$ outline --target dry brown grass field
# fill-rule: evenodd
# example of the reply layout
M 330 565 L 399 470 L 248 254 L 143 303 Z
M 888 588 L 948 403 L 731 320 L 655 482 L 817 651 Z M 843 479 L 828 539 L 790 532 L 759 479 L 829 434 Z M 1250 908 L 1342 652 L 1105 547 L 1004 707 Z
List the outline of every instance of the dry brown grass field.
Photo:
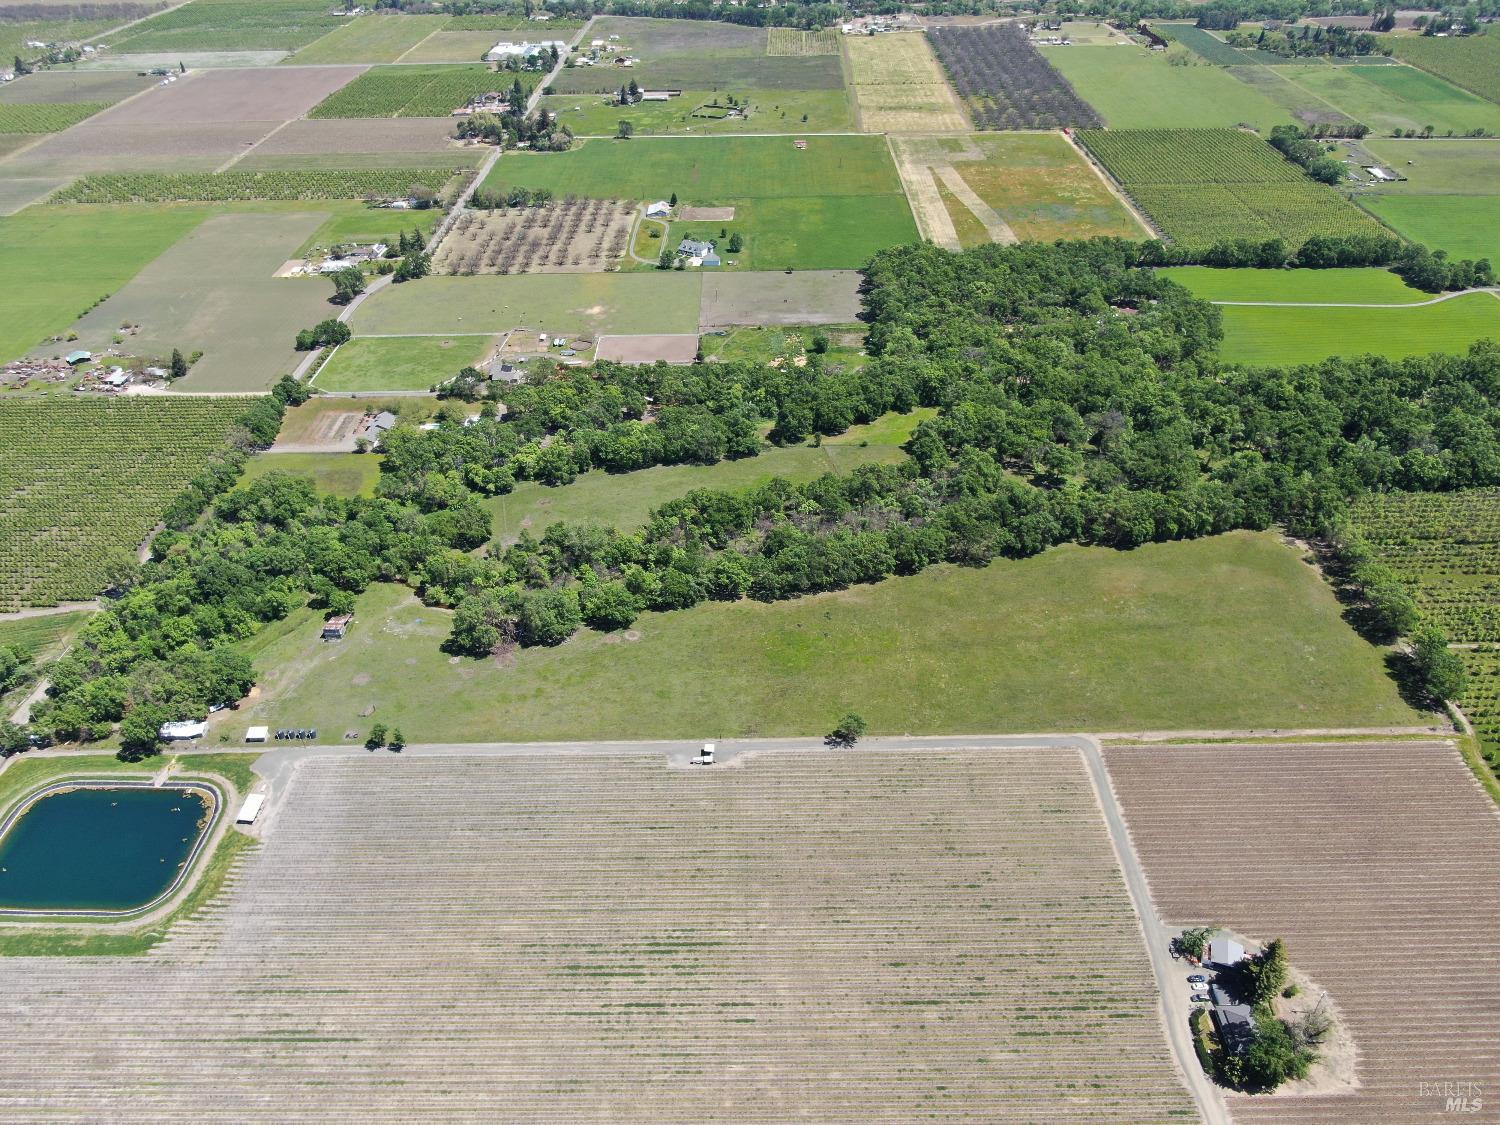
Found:
M 460 214 L 442 244 L 434 264 L 440 272 L 465 275 L 524 273 L 598 273 L 617 263 L 625 251 L 638 205 L 633 201 L 567 198 L 538 207 L 517 207 L 488 211 L 468 210 Z
M 1073 750 L 856 751 L 769 754 L 713 770 L 668 767 L 662 757 L 605 754 L 325 757 L 303 761 L 260 827 L 266 840 L 231 872 L 224 893 L 145 956 L 132 958 L 9 958 L 0 963 L 0 1118 L 133 1121 L 396 1120 L 905 1123 L 928 1119 L 1112 1122 L 1192 1115 L 1157 1017 L 1155 981 L 1085 766 Z
M 1401 1123 L 1444 1119 L 1442 1083 L 1478 1085 L 1487 1095 L 1500 1088 L 1500 984 L 1492 970 L 1500 959 L 1500 822 L 1495 807 L 1448 743 L 1407 743 L 1387 745 L 1184 746 L 1106 749 L 1105 758 L 1160 915 L 1174 925 L 1219 923 L 1258 940 L 1284 937 L 1292 961 L 1328 992 L 1355 1038 L 1359 1090 L 1338 1096 L 1261 1096 L 1232 1098 L 1230 1110 L 1238 1122 Z
M 970 127 L 960 103 L 932 51 L 926 36 L 919 33 L 894 33 L 877 36 L 850 36 L 845 38 L 860 124 L 863 131 L 907 133 L 964 131 Z

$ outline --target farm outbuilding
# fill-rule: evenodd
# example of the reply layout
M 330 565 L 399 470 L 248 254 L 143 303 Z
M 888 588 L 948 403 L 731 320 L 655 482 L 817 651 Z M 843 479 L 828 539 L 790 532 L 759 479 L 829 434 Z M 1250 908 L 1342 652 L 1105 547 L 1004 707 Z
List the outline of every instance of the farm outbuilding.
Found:
M 250 824 L 255 821 L 265 802 L 265 794 L 250 794 L 245 800 L 236 817 L 236 824 Z
M 269 737 L 269 727 L 262 725 L 249 727 L 245 737 L 245 742 L 266 742 Z
M 348 627 L 352 621 L 352 615 L 345 614 L 333 617 L 324 622 L 321 637 L 325 640 L 342 640 L 346 636 Z
M 1220 936 L 1213 939 L 1210 944 L 1207 962 L 1225 969 L 1238 964 L 1245 959 L 1245 950 L 1241 944 L 1227 937 Z
M 201 721 L 176 721 L 164 723 L 160 726 L 158 733 L 160 738 L 166 741 L 190 740 L 202 737 L 208 729 L 208 723 Z

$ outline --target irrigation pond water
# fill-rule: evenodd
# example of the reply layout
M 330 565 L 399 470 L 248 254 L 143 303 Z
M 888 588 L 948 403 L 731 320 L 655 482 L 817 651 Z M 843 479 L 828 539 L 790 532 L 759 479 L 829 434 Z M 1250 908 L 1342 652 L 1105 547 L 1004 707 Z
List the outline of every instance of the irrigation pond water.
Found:
M 210 821 L 213 800 L 203 792 L 179 788 L 67 788 L 41 796 L 19 813 L 0 837 L 0 910 L 57 911 L 125 911 L 148 905 L 174 885 Z

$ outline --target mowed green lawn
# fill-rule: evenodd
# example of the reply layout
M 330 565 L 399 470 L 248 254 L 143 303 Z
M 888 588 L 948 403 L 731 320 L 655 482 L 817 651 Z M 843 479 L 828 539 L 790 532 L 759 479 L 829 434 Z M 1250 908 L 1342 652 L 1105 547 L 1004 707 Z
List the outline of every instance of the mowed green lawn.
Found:
M 1432 294 L 1409 287 L 1401 278 L 1387 270 L 1375 269 L 1221 269 L 1206 267 L 1176 267 L 1159 270 L 1159 274 L 1182 285 L 1201 298 L 1212 301 L 1250 301 L 1312 303 L 1344 302 L 1377 304 L 1418 303 L 1432 300 Z
M 250 723 L 314 726 L 334 737 L 380 722 L 400 728 L 408 741 L 667 738 L 816 734 L 851 708 L 865 715 L 873 733 L 1370 726 L 1422 722 L 1400 699 L 1384 669 L 1382 652 L 1359 639 L 1340 618 L 1340 606 L 1315 571 L 1273 534 L 1238 533 L 1199 541 L 1149 545 L 1130 552 L 1066 546 L 1025 561 L 1002 561 L 976 570 L 942 566 L 912 577 L 781 603 L 714 603 L 677 613 L 644 615 L 626 635 L 581 634 L 556 649 L 526 649 L 502 659 L 452 661 L 439 647 L 448 633 L 450 612 L 422 606 L 404 587 L 377 586 L 361 597 L 349 639 L 335 646 L 318 641 L 318 614 L 301 610 L 253 645 L 263 696 L 234 714 L 223 730 L 235 742 Z
M 702 277 L 695 272 L 653 272 L 641 274 L 563 274 L 515 276 L 433 276 L 414 283 L 390 286 L 373 295 L 355 313 L 351 322 L 356 335 L 440 333 L 498 333 L 521 327 L 563 335 L 586 333 L 641 334 L 684 334 L 697 332 Z
M 426 390 L 453 377 L 460 370 L 481 360 L 492 345 L 494 336 L 456 337 L 434 336 L 357 338 L 339 347 L 315 377 L 315 385 L 323 391 L 373 391 Z
M 246 484 L 275 472 L 283 472 L 310 481 L 319 492 L 342 497 L 373 496 L 379 479 L 382 455 L 350 453 L 284 453 L 264 452 L 256 455 L 249 461 L 239 483 Z
M 1439 352 L 1463 353 L 1474 341 L 1485 338 L 1500 340 L 1500 300 L 1488 293 L 1472 293 L 1429 305 L 1403 309 L 1383 308 L 1268 307 L 1222 306 L 1224 334 L 1220 355 L 1232 362 L 1251 364 L 1289 364 L 1314 362 L 1331 356 L 1373 354 L 1396 358 Z
M 902 461 L 907 456 L 900 448 L 920 421 L 936 412 L 924 407 L 905 415 L 893 415 L 826 440 L 819 446 L 766 447 L 756 457 L 720 462 L 711 466 L 661 466 L 627 474 L 587 473 L 568 486 L 550 487 L 534 482 L 521 483 L 513 492 L 484 502 L 494 516 L 494 535 L 501 542 L 514 542 L 524 530 L 538 536 L 550 523 L 579 523 L 630 530 L 645 524 L 652 510 L 697 488 L 744 491 L 777 477 L 801 483 L 829 473 L 846 474 L 861 465 Z
M 745 250 L 730 257 L 743 269 L 831 269 L 860 267 L 878 250 L 918 239 L 917 229 L 884 138 L 872 136 L 805 137 L 806 149 L 798 149 L 792 138 L 768 137 L 614 141 L 594 140 L 561 154 L 513 154 L 502 157 L 486 181 L 486 188 L 547 188 L 558 194 L 649 201 L 677 196 L 682 206 L 735 206 L 733 223 L 673 224 L 668 238 L 674 245 L 685 233 L 718 235 L 720 228 L 744 236 Z
M 1440 133 L 1451 130 L 1460 135 L 1477 127 L 1500 132 L 1500 107 L 1422 70 L 1401 65 L 1303 66 L 1284 68 L 1283 77 L 1323 99 L 1375 131 L 1388 134 L 1395 129 L 1421 129 L 1430 125 Z
M 1385 194 L 1364 196 L 1361 205 L 1409 239 L 1435 249 L 1445 250 L 1452 258 L 1487 259 L 1500 264 L 1500 195 L 1438 195 Z
M 1273 125 L 1294 123 L 1290 113 L 1250 86 L 1229 75 L 1223 68 L 1206 64 L 1171 66 L 1165 55 L 1136 47 L 1112 46 L 1042 47 L 1044 56 L 1104 118 L 1110 129 L 1233 127 L 1245 122 L 1267 134 Z
M 1448 139 L 1444 138 L 1414 139 L 1379 138 L 1368 135 L 1360 144 L 1407 179 L 1399 182 L 1381 185 L 1380 196 L 1392 193 L 1430 194 L 1491 195 L 1500 194 L 1500 139 Z

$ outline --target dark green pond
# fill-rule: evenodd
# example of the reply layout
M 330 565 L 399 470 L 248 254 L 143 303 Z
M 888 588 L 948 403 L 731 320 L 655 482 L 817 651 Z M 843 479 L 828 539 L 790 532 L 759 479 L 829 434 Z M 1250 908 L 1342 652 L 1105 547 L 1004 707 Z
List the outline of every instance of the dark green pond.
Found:
M 195 845 L 209 803 L 202 796 L 181 789 L 80 789 L 41 798 L 14 823 L 0 842 L 0 909 L 123 910 L 149 903 L 170 886 Z

